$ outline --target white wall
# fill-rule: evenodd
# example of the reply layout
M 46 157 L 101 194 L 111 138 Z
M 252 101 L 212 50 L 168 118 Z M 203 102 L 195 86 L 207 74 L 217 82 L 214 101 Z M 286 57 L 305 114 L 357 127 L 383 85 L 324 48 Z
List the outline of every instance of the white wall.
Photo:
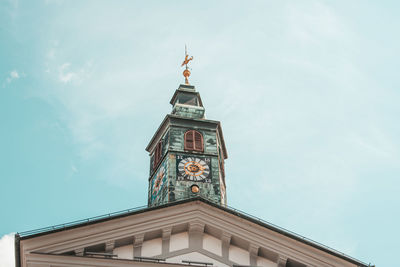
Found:
M 213 263 L 213 266 L 224 267 L 229 267 L 229 266 L 222 263 L 206 256 L 200 253 L 196 252 L 192 252 L 190 253 L 181 255 L 173 257 L 167 259 L 166 262 L 175 263 L 182 263 L 182 260 L 196 261 L 203 262 L 208 262 Z
M 231 245 L 229 248 L 229 259 L 237 264 L 242 265 L 250 265 L 250 256 L 249 252 L 245 250 L 235 246 Z
M 219 256 L 222 256 L 222 244 L 221 240 L 214 237 L 210 235 L 206 234 L 204 234 L 203 237 L 203 249 L 204 249 L 213 253 Z
M 268 267 L 276 267 L 277 265 L 277 264 L 265 258 L 261 257 L 257 257 L 257 266 Z
M 189 247 L 189 239 L 188 232 L 182 232 L 184 233 L 180 233 L 171 235 L 170 240 L 170 250 L 171 252 L 174 251 L 187 248 Z
M 152 257 L 158 255 L 160 255 L 162 252 L 162 239 L 160 238 L 155 238 L 157 239 L 148 240 L 143 242 L 141 250 L 141 255 L 144 257 Z
M 112 253 L 118 255 L 118 258 L 121 259 L 133 259 L 133 245 L 125 245 L 127 246 L 122 246 L 114 249 Z

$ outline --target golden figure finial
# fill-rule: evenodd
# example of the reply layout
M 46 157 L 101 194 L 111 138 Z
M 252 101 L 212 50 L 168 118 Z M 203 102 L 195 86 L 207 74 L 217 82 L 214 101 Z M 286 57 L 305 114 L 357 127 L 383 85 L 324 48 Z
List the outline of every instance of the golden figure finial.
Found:
M 189 58 L 189 55 L 187 53 L 187 48 L 185 44 L 185 58 L 181 66 L 181 67 L 185 65 L 186 65 L 184 72 L 183 70 L 183 75 L 185 78 L 185 84 L 189 84 L 188 78 L 190 75 L 191 74 L 188 68 L 188 65 L 189 61 L 193 60 L 193 56 Z

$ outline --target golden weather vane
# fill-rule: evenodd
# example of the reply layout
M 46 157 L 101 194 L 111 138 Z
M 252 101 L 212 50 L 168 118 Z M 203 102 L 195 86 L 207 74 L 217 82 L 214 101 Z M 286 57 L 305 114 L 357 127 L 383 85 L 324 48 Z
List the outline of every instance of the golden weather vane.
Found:
M 188 77 L 190 76 L 191 72 L 189 70 L 188 65 L 189 61 L 193 60 L 193 56 L 189 58 L 189 56 L 187 52 L 187 48 L 185 44 L 185 58 L 181 66 L 181 67 L 185 65 L 186 65 L 184 72 L 183 70 L 183 75 L 185 78 L 185 84 L 189 84 Z

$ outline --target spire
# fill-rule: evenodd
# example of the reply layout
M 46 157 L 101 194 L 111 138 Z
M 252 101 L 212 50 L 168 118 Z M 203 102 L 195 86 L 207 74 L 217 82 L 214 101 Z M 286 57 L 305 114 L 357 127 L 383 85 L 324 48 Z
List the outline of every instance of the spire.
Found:
M 172 111 L 165 118 L 146 148 L 150 156 L 150 166 L 148 200 L 148 206 L 156 206 L 194 197 L 201 197 L 221 205 L 226 205 L 226 194 L 224 164 L 227 155 L 220 122 L 205 118 L 205 109 L 199 94 L 196 90 L 194 85 L 190 85 L 188 79 L 190 73 L 188 63 L 194 58 L 188 55 L 185 45 L 185 59 L 181 65 L 186 68 L 183 72 L 185 79 L 185 84 L 180 84 L 171 99 Z
M 183 71 L 183 75 L 185 78 L 185 84 L 189 85 L 188 77 L 190 76 L 191 72 L 189 70 L 188 65 L 189 61 L 193 60 L 193 56 L 189 58 L 189 56 L 187 52 L 187 48 L 185 44 L 185 58 L 181 66 L 181 67 L 185 66 L 185 70 Z

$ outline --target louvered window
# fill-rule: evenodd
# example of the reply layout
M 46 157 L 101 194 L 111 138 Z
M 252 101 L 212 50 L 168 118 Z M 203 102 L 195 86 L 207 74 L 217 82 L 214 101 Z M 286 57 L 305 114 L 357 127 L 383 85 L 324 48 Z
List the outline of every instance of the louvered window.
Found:
M 162 142 L 160 141 L 157 145 L 155 149 L 154 156 L 154 160 L 153 169 L 156 169 L 162 157 Z
M 202 151 L 203 151 L 203 137 L 201 133 L 197 131 L 193 130 L 190 130 L 186 132 L 184 136 L 184 146 L 185 150 Z

